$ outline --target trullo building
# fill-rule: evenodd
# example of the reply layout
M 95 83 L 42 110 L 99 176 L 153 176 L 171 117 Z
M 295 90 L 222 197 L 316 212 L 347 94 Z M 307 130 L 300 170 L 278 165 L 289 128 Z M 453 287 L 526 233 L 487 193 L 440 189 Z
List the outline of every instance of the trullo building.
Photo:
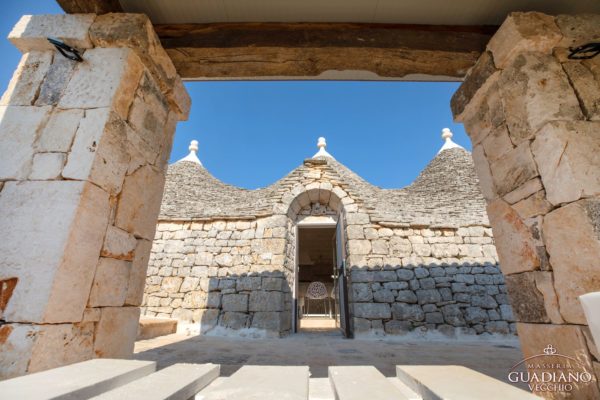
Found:
M 402 189 L 382 189 L 367 182 L 346 167 L 327 152 L 325 139 L 319 138 L 319 151 L 279 181 L 263 189 L 249 190 L 225 184 L 211 175 L 197 157 L 198 144 L 193 140 L 188 156 L 169 166 L 162 205 L 149 265 L 142 313 L 148 316 L 166 317 L 198 323 L 202 334 L 237 331 L 282 336 L 313 327 L 330 328 L 350 337 L 361 333 L 382 334 L 405 334 L 410 331 L 449 334 L 515 333 L 515 327 L 486 212 L 485 201 L 479 188 L 470 153 L 452 141 L 450 130 L 443 129 L 444 145 L 412 184 Z

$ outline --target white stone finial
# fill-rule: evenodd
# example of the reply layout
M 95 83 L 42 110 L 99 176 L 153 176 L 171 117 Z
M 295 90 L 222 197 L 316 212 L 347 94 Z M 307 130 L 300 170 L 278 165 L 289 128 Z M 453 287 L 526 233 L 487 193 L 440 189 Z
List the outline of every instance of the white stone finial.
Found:
M 445 150 L 453 148 L 459 148 L 464 149 L 463 147 L 459 145 L 452 141 L 453 134 L 449 128 L 443 128 L 441 137 L 445 140 L 444 144 L 438 152 L 438 154 Z
M 323 137 L 319 137 L 318 140 L 317 147 L 319 148 L 318 152 L 311 158 L 324 157 L 333 158 L 333 156 L 326 151 L 326 139 Z
M 183 161 L 190 161 L 198 164 L 202 166 L 201 162 L 197 156 L 197 152 L 199 148 L 198 145 L 198 141 L 196 140 L 192 140 L 188 148 L 190 152 L 187 156 L 179 160 L 178 162 Z

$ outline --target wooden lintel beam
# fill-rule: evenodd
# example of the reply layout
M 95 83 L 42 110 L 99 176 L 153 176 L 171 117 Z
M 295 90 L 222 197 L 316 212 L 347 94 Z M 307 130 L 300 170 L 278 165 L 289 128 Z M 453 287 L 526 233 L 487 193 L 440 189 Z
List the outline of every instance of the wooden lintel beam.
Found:
M 417 74 L 461 78 L 475 62 L 497 28 L 493 26 L 446 26 L 342 23 L 220 23 L 216 24 L 196 24 L 154 25 L 159 37 L 181 76 L 188 79 L 222 79 L 274 77 L 290 78 L 315 77 L 327 71 L 344 71 L 351 70 L 372 72 L 383 78 L 402 78 L 408 75 Z
M 59 5 L 65 12 L 70 14 L 81 13 L 85 13 L 104 14 L 114 12 L 124 12 L 118 0 L 56 0 Z

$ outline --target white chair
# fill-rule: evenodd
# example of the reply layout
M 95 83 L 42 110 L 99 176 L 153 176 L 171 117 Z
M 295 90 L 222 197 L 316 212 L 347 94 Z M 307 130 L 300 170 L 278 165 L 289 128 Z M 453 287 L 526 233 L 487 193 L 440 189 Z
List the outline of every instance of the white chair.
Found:
M 328 300 L 329 298 L 327 289 L 324 283 L 319 281 L 315 281 L 310 283 L 306 291 L 305 299 L 306 305 L 306 313 L 309 314 L 310 312 L 310 300 Z M 327 305 L 328 301 L 324 301 L 325 305 Z M 325 308 L 330 308 L 326 306 Z

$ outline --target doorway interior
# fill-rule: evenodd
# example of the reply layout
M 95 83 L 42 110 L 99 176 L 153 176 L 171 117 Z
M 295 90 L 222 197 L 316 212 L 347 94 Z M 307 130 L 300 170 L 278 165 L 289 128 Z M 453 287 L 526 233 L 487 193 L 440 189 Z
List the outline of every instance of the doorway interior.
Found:
M 337 294 L 335 254 L 336 250 L 336 229 L 335 225 L 302 226 L 298 225 L 298 235 L 296 280 L 297 318 L 296 324 L 299 332 L 335 332 L 339 330 L 339 298 Z

